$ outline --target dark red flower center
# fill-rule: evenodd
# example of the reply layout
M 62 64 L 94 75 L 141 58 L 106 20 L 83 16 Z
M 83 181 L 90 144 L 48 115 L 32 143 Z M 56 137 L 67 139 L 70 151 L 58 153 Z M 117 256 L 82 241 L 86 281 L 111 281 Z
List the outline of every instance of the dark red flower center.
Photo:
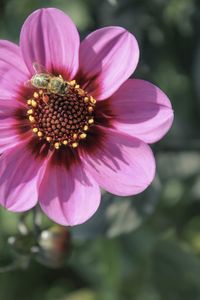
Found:
M 91 96 L 89 96 L 74 80 L 69 83 L 66 92 L 61 94 L 49 92 L 48 90 L 39 90 L 34 92 L 32 98 L 27 101 L 28 108 L 27 111 L 28 117 L 31 124 L 33 133 L 37 135 L 40 140 L 45 140 L 52 145 L 55 149 L 59 149 L 61 145 L 67 145 L 73 148 L 77 147 L 80 140 L 85 139 L 90 126 L 94 124 L 94 112 L 96 100 Z

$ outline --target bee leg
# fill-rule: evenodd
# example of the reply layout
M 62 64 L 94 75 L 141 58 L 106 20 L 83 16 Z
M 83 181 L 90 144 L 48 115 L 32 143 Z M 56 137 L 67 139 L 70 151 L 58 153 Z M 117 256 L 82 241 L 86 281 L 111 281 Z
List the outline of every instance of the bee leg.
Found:
M 64 91 L 66 94 L 68 91 L 68 85 L 66 85 Z
M 49 103 L 49 96 L 48 95 L 44 95 L 43 93 L 43 102 L 48 106 L 49 106 L 48 101 Z

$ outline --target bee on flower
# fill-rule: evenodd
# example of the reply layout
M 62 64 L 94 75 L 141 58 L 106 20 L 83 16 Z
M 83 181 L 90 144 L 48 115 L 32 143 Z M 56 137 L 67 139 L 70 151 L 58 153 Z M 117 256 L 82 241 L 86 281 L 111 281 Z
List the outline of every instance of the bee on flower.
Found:
M 47 72 L 44 67 L 37 63 L 33 63 L 33 67 L 35 70 L 36 74 L 33 75 L 31 79 L 32 80 L 27 81 L 26 84 L 27 87 L 32 87 L 38 89 L 47 91 L 49 93 L 57 94 L 62 96 L 63 95 L 67 92 L 68 88 L 68 84 L 69 85 L 67 81 L 65 81 L 61 75 L 57 76 L 52 75 Z

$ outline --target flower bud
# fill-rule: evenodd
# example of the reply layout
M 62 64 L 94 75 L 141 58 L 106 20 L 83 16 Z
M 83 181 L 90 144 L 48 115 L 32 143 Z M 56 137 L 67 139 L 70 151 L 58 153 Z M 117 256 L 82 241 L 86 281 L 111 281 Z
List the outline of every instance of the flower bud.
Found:
M 64 227 L 56 225 L 46 230 L 43 230 L 40 235 L 38 240 L 38 244 L 40 249 L 41 250 L 37 253 L 36 258 L 39 262 L 45 265 L 53 268 L 57 268 L 62 267 L 63 264 L 65 260 L 68 256 L 70 252 L 70 233 L 68 229 Z

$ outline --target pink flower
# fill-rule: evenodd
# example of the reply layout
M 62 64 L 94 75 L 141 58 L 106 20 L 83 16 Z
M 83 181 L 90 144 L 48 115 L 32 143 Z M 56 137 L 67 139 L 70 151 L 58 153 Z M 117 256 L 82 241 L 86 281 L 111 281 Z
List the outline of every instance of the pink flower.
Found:
M 159 88 L 144 80 L 128 79 L 135 69 L 139 58 L 139 51 L 137 42 L 133 35 L 121 27 L 106 27 L 95 31 L 85 38 L 80 44 L 78 31 L 70 18 L 58 9 L 51 8 L 37 10 L 29 16 L 22 27 L 19 46 L 4 40 L 0 40 L 0 154 L 0 203 L 10 211 L 19 212 L 31 209 L 39 201 L 42 210 L 55 222 L 65 225 L 76 225 L 84 222 L 94 214 L 100 204 L 100 187 L 114 194 L 124 196 L 137 194 L 147 188 L 154 178 L 155 170 L 154 157 L 148 143 L 153 143 L 161 139 L 171 126 L 173 119 L 173 112 L 168 98 Z M 43 65 L 49 74 L 47 89 L 37 89 L 32 82 L 35 74 L 34 63 Z M 65 92 L 54 92 L 51 85 L 53 78 L 67 88 Z M 32 88 L 25 85 L 31 79 Z

